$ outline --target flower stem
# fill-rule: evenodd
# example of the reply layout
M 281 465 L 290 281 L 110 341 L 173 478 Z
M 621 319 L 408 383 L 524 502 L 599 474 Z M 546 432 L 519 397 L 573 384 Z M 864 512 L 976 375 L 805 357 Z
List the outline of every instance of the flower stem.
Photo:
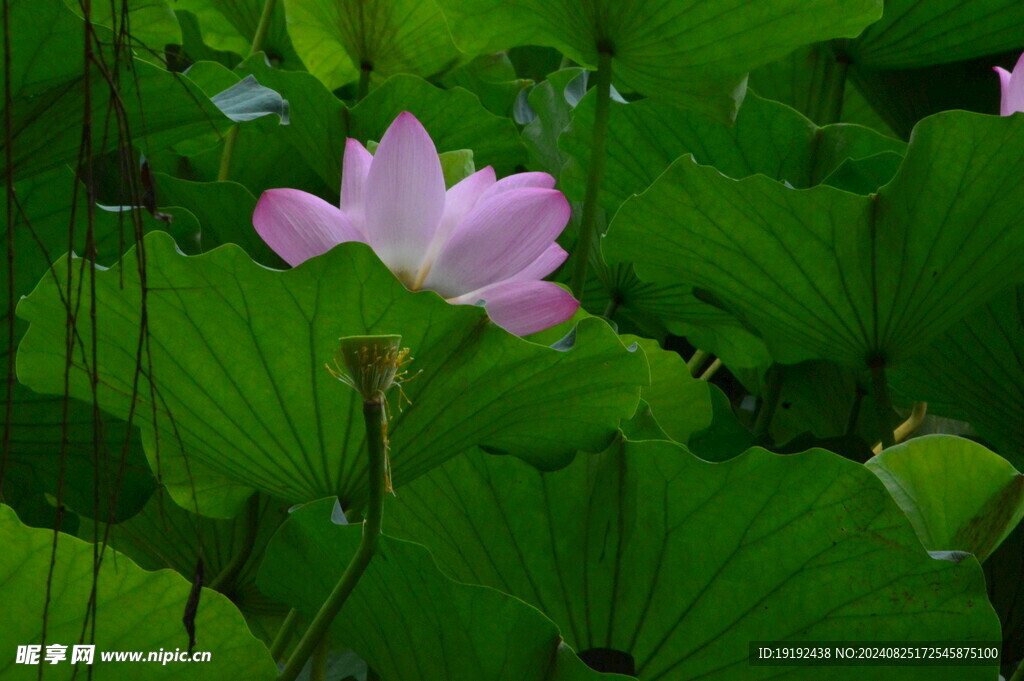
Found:
M 363 62 L 360 66 L 360 75 L 357 90 L 357 102 L 362 101 L 368 93 L 369 89 L 372 67 L 369 63 Z
M 266 37 L 276 3 L 276 0 L 265 0 L 257 28 L 252 41 L 249 52 L 250 57 L 262 50 L 263 44 Z
M 883 362 L 872 363 L 871 369 L 873 393 L 876 409 L 882 430 L 882 449 L 895 445 L 895 435 L 890 423 L 893 411 L 890 399 Z
M 927 414 L 927 402 L 915 402 L 908 418 L 893 431 L 893 444 L 899 444 L 909 437 L 924 421 Z M 882 443 L 878 442 L 872 449 L 874 455 L 880 454 L 882 450 Z
M 570 287 L 574 296 L 578 299 L 583 295 L 590 258 L 594 249 L 596 222 L 607 141 L 610 113 L 610 100 L 612 68 L 612 54 L 608 49 L 601 49 L 599 53 L 599 61 L 596 75 L 597 81 L 595 87 L 597 97 L 595 118 L 590 149 L 591 154 L 589 164 L 587 182 L 579 231 L 579 239 Z
M 723 365 L 721 358 L 715 358 L 709 367 L 700 375 L 699 380 L 705 381 L 709 381 Z
M 327 637 L 323 638 L 314 651 L 310 672 L 310 681 L 325 681 L 328 661 L 328 652 Z
M 241 546 L 228 563 L 214 579 L 208 587 L 228 594 L 235 586 L 239 573 L 248 561 L 252 554 L 259 528 L 260 512 L 260 497 L 258 493 L 254 493 L 247 502 L 246 522 Z
M 251 57 L 262 50 L 276 3 L 276 0 L 265 0 L 259 21 L 247 57 Z M 229 128 L 226 134 L 218 171 L 217 181 L 225 181 L 229 180 L 232 159 L 240 126 L 236 123 Z
M 710 354 L 698 348 L 687 362 L 688 370 L 689 368 L 691 374 L 695 379 L 699 374 Z
M 907 419 L 897 427 L 894 433 L 894 440 L 897 444 L 903 442 L 919 428 L 924 421 L 927 414 L 927 402 L 918 401 L 913 404 L 911 413 Z
M 294 681 L 320 642 L 368 566 L 375 552 L 381 530 L 385 486 L 386 446 L 384 431 L 386 405 L 382 394 L 379 398 L 364 401 L 363 409 L 367 440 L 369 481 L 368 505 L 362 529 L 362 537 L 358 548 L 338 582 L 323 604 L 294 650 L 280 676 L 278 681 Z
M 232 159 L 239 131 L 239 126 L 236 122 L 228 130 L 226 134 L 218 171 L 217 179 L 218 183 L 229 180 Z
M 298 618 L 298 610 L 292 607 L 287 614 L 270 646 L 270 652 L 275 664 L 285 651 L 294 631 Z

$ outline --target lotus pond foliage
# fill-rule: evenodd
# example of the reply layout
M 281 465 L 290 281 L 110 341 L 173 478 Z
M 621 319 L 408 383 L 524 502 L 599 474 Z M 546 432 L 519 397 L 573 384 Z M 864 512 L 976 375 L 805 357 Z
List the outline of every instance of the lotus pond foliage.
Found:
M 4 364 L 7 375 L 0 483 L 0 679 L 272 681 L 730 681 L 838 679 L 988 681 L 1024 679 L 1024 140 L 1024 9 L 1014 0 L 147 0 L 3 0 Z M 752 665 L 752 644 L 971 650 L 924 663 L 888 658 L 863 667 L 821 659 Z

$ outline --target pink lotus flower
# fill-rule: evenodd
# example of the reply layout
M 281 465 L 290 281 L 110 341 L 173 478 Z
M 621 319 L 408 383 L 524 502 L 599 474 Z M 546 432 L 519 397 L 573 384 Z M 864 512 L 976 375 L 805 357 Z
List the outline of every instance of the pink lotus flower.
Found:
M 369 244 L 378 256 L 410 290 L 432 289 L 454 304 L 484 304 L 493 322 L 520 336 L 546 329 L 571 317 L 580 304 L 565 289 L 542 279 L 561 265 L 568 255 L 555 241 L 568 222 L 571 208 L 562 193 L 553 189 L 555 179 L 543 172 L 520 173 L 498 180 L 491 166 L 478 171 L 446 190 L 437 150 L 427 132 L 413 115 L 405 111 L 390 125 L 373 156 L 355 139 L 348 139 L 344 156 L 340 209 L 311 194 L 293 189 L 273 189 L 262 193 L 252 220 L 263 241 L 293 267 L 344 242 L 357 241 Z
M 1001 84 L 1001 116 L 1008 116 L 1020 111 L 1024 111 L 1024 54 L 1022 54 L 1015 66 L 1012 73 L 998 66 L 993 68 L 999 76 Z

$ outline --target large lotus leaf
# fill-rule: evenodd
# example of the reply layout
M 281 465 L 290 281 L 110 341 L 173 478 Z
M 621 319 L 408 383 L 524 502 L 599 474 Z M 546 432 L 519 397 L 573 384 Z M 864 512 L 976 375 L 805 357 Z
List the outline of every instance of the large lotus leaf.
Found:
M 233 52 L 245 58 L 249 54 L 265 4 L 265 0 L 174 0 L 175 10 L 191 12 L 198 23 L 202 41 L 212 48 Z M 284 8 L 280 2 L 276 2 L 260 49 L 272 63 L 285 69 L 302 69 L 302 63 L 294 49 L 287 28 Z
M 284 0 L 288 22 L 288 29 L 297 51 L 310 72 L 332 90 L 358 78 L 361 70 L 386 77 L 398 73 L 410 73 L 426 77 L 451 68 L 463 59 L 453 43 L 444 16 L 435 3 L 416 0 L 350 0 L 343 2 L 332 0 Z
M 891 377 L 893 384 L 899 392 L 914 399 L 927 401 L 929 412 L 967 421 L 1002 455 L 1019 467 L 1024 465 L 1024 429 L 1021 424 L 1024 411 L 1024 288 L 1017 287 L 1008 290 L 951 327 L 919 356 L 912 359 Z
M 840 48 L 853 64 L 873 68 L 910 68 L 964 60 L 1024 46 L 1024 6 L 1016 0 L 931 0 L 924 2 L 917 0 L 886 0 L 884 14 L 880 20 L 866 28 L 860 36 Z
M 416 76 L 403 74 L 390 77 L 351 110 L 310 74 L 286 72 L 268 68 L 261 60 L 253 58 L 241 65 L 240 70 L 253 73 L 261 83 L 281 93 L 291 104 L 291 124 L 280 129 L 304 160 L 315 169 L 334 192 L 339 191 L 343 156 L 346 138 L 353 137 L 362 141 L 379 140 L 396 115 L 407 110 L 414 114 L 429 132 L 439 152 L 472 148 L 477 167 L 492 165 L 502 174 L 510 172 L 525 161 L 526 155 L 513 121 L 487 111 L 474 94 L 461 88 L 443 90 Z M 451 111 L 459 111 L 459 116 L 452 116 Z
M 10 24 L 20 28 L 11 32 L 10 75 L 12 134 L 12 162 L 0 174 L 12 173 L 19 180 L 76 160 L 81 143 L 85 104 L 83 22 L 61 2 L 36 2 L 32 0 L 13 0 L 10 6 Z M 113 102 L 124 106 L 124 134 L 147 154 L 208 131 L 226 128 L 229 121 L 185 76 L 168 72 L 148 62 L 122 57 L 116 62 L 111 54 L 103 56 L 109 63 L 121 63 L 123 68 L 110 74 L 110 82 L 97 72 L 91 80 L 92 151 L 97 154 L 122 144 Z M 110 30 L 95 26 L 97 37 L 105 44 L 111 40 Z M 120 83 L 116 95 L 112 93 L 110 83 Z
M 615 82 L 622 87 L 692 107 L 732 112 L 741 97 L 745 73 L 802 45 L 829 38 L 856 36 L 867 24 L 879 18 L 883 4 L 876 0 L 763 0 L 755 4 L 741 0 L 647 0 L 625 3 L 615 0 L 580 1 L 571 0 L 437 0 L 447 16 L 457 44 L 469 53 L 490 52 L 518 45 L 548 45 L 559 49 L 570 59 L 594 68 L 599 62 L 599 52 L 610 52 Z
M 713 166 L 727 176 L 738 179 L 756 174 L 762 174 L 798 188 L 820 184 L 848 159 L 861 159 L 889 151 L 904 153 L 906 144 L 864 127 L 844 124 L 820 127 L 786 105 L 748 94 L 732 126 L 695 113 L 683 111 L 652 99 L 625 104 L 612 103 L 609 133 L 615 144 L 610 145 L 606 156 L 601 197 L 603 207 L 611 214 L 631 195 L 644 192 L 671 163 L 684 154 L 692 154 L 698 163 Z M 594 123 L 595 93 L 589 93 L 575 109 L 571 126 L 559 139 L 559 145 L 572 159 L 563 171 L 562 181 L 571 196 L 582 199 L 590 157 L 591 131 Z
M 24 527 L 9 507 L 0 506 L 0 538 L 5 548 L 0 559 L 0 580 L 5 620 L 0 643 L 9 652 L 0 663 L 0 675 L 12 681 L 36 679 L 44 670 L 35 665 L 15 664 L 14 652 L 19 644 L 66 645 L 69 661 L 73 644 L 95 644 L 94 665 L 62 663 L 45 665 L 45 679 L 93 678 L 99 681 L 139 679 L 139 664 L 143 664 L 147 680 L 218 681 L 227 678 L 242 678 L 254 681 L 274 679 L 277 670 L 266 648 L 251 635 L 240 613 L 224 595 L 203 589 L 195 622 L 198 651 L 209 651 L 211 660 L 201 663 L 136 664 L 100 661 L 101 653 L 111 651 L 187 650 L 190 641 L 182 620 L 192 587 L 184 578 L 170 571 L 147 572 L 113 550 L 105 549 L 101 565 L 94 568 L 94 546 L 68 535 Z M 44 609 L 48 614 L 42 642 Z
M 168 235 L 156 232 L 146 238 L 149 354 L 141 368 L 136 361 L 140 298 L 135 251 L 110 270 L 94 272 L 97 302 L 97 345 L 82 356 L 97 352 L 100 405 L 117 415 L 132 407 L 128 396 L 138 373 L 140 426 L 151 438 L 146 444 L 152 462 L 161 453 L 163 466 L 181 454 L 226 478 L 295 503 L 337 494 L 347 507 L 363 503 L 365 479 L 364 436 L 357 395 L 325 370 L 340 336 L 398 332 L 416 360 L 410 369 L 419 375 L 404 388 L 411 405 L 395 406 L 389 426 L 394 484 L 403 484 L 456 454 L 479 445 L 524 456 L 540 466 L 561 466 L 575 449 L 600 450 L 636 405 L 640 386 L 649 383 L 643 352 L 628 351 L 602 320 L 583 320 L 568 351 L 524 342 L 489 322 L 482 307 L 449 305 L 433 292 L 409 293 L 365 245 L 349 242 L 290 271 L 274 271 L 253 263 L 238 246 L 228 245 L 200 256 L 182 257 Z M 55 285 L 68 265 L 63 261 L 19 306 L 18 314 L 31 323 L 18 355 L 19 380 L 42 392 L 61 391 L 64 379 L 64 316 Z M 85 398 L 89 386 L 74 351 L 70 394 Z M 227 503 L 200 505 L 202 514 L 224 515 Z M 80 320 L 81 343 L 89 345 L 91 333 L 87 320 Z
M 1024 478 L 1009 462 L 981 445 L 966 439 L 947 435 L 931 435 L 918 438 L 885 450 L 866 464 L 882 481 L 910 519 L 923 544 L 931 551 L 969 551 L 982 562 L 994 551 L 1024 516 Z
M 905 161 L 895 179 L 873 196 L 858 196 L 826 186 L 797 191 L 758 175 L 736 182 L 683 156 L 644 194 L 623 204 L 605 240 L 604 253 L 609 260 L 633 262 L 641 280 L 686 282 L 706 290 L 762 334 L 776 359 L 787 364 L 810 358 L 822 358 L 857 367 L 880 362 L 888 365 L 913 355 L 968 312 L 1023 276 L 1024 268 L 1024 230 L 1020 229 L 1024 196 L 1024 158 L 1013 150 L 1024 144 L 1024 119 L 951 112 L 926 119 L 917 127 Z
M 858 179 L 864 165 L 850 165 L 850 159 L 873 159 L 881 153 L 898 160 L 906 145 L 861 126 L 845 125 L 817 126 L 792 108 L 749 94 L 732 126 L 649 99 L 628 104 L 612 103 L 610 133 L 616 143 L 608 148 L 601 201 L 610 216 L 628 196 L 643 192 L 678 157 L 687 153 L 735 179 L 760 173 L 799 188 L 843 179 L 843 172 Z M 666 282 L 641 282 L 630 269 L 620 264 L 609 268 L 597 266 L 594 273 L 603 285 L 583 302 L 598 310 L 611 299 L 616 300 L 616 319 L 646 330 L 657 324 L 724 358 L 730 366 L 759 366 L 768 360 L 763 344 L 727 312 L 696 299 L 685 284 Z M 582 199 L 590 155 L 590 131 L 594 117 L 594 97 L 591 93 L 575 108 L 571 125 L 558 142 L 570 158 L 562 174 L 562 182 L 568 195 Z M 866 194 L 892 178 L 896 164 L 889 163 L 881 180 L 872 185 L 869 178 Z
M 350 646 L 385 681 L 416 681 L 485 679 L 489 681 L 625 681 L 625 677 L 593 672 L 561 641 L 558 629 L 550 620 L 518 599 L 490 588 L 460 584 L 444 576 L 424 547 L 383 536 L 372 561 L 330 629 Z M 332 523 L 333 500 L 320 500 L 295 511 L 271 542 L 259 575 L 259 586 L 270 594 L 312 617 L 331 591 L 359 543 L 362 532 L 360 525 L 343 526 Z
M 457 457 L 405 488 L 386 510 L 387 532 L 424 543 L 454 579 L 501 589 L 535 605 L 559 625 L 568 643 L 578 650 L 611 649 L 632 655 L 639 679 L 689 679 L 744 680 L 777 678 L 778 668 L 754 668 L 746 662 L 750 640 L 998 640 L 998 622 L 987 602 L 981 569 L 972 557 L 958 564 L 932 559 L 881 482 L 862 466 L 820 449 L 785 457 L 755 449 L 722 464 L 703 462 L 681 448 L 666 442 L 626 442 L 596 456 L 579 458 L 568 469 L 544 475 L 514 459 L 479 455 Z M 992 679 L 992 669 L 932 668 L 873 670 L 874 679 Z M 820 668 L 787 668 L 786 679 L 821 679 Z M 828 679 L 861 679 L 863 669 L 830 667 Z

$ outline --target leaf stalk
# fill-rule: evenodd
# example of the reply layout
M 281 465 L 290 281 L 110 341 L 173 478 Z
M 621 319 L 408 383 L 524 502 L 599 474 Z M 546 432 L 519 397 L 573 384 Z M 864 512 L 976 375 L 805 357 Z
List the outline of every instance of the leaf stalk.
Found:
M 270 646 L 270 653 L 275 662 L 282 656 L 290 641 L 298 619 L 298 610 L 292 607 L 287 614 Z
M 252 555 L 259 529 L 261 500 L 258 493 L 254 493 L 249 499 L 247 503 L 246 522 L 241 546 L 228 563 L 208 586 L 211 588 L 229 594 L 235 587 L 238 576 Z
M 385 496 L 386 442 L 385 430 L 386 402 L 382 393 L 378 398 L 364 400 L 363 412 L 366 429 L 369 479 L 369 500 L 362 530 L 362 537 L 358 548 L 336 585 L 323 604 L 294 650 L 280 676 L 280 681 L 294 681 L 325 636 L 329 627 L 366 570 L 376 550 L 382 526 L 383 502 Z
M 890 423 L 893 411 L 888 388 L 884 365 L 883 361 L 871 364 L 872 387 L 875 404 L 882 431 L 881 449 L 895 445 L 895 435 Z

